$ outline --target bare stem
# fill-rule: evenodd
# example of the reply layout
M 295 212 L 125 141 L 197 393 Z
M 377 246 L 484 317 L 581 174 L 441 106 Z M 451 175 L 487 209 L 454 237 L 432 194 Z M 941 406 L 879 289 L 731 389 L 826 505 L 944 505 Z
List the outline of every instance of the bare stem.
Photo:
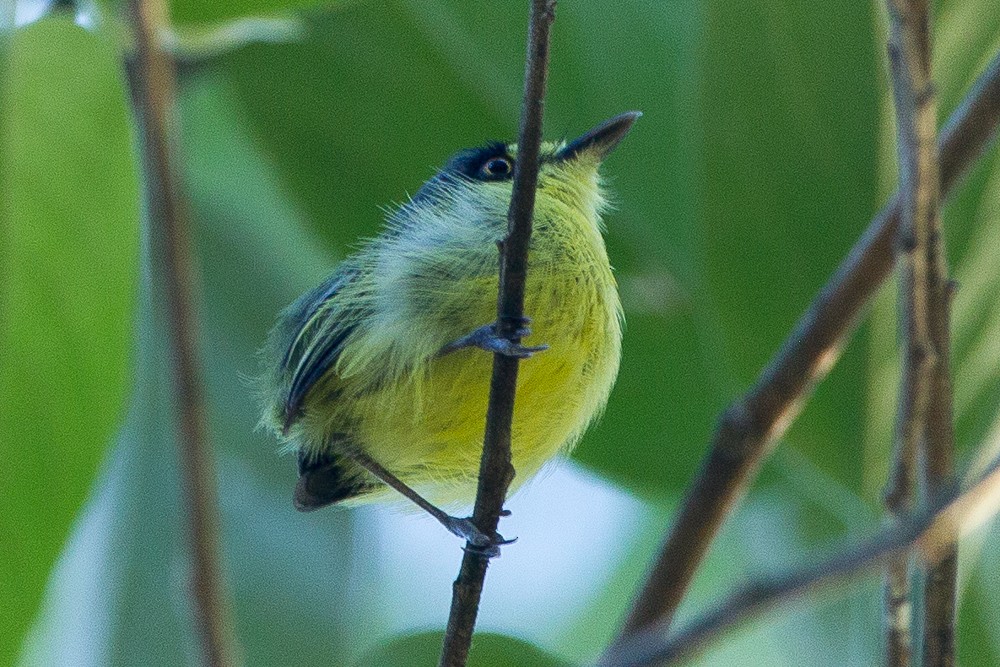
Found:
M 696 571 L 725 520 L 781 434 L 789 427 L 815 384 L 825 376 L 838 357 L 841 342 L 851 333 L 859 314 L 889 274 L 894 264 L 893 242 L 901 219 L 898 194 L 877 216 L 796 325 L 789 337 L 746 395 L 732 404 L 723 414 L 698 475 L 689 488 L 678 515 L 633 606 L 619 638 L 656 623 L 670 623 Z M 951 118 L 939 144 L 941 191 L 947 194 L 989 144 L 1000 121 L 1000 55 L 996 56 Z
M 917 253 L 926 273 L 926 335 L 935 361 L 927 379 L 926 419 L 923 432 L 923 486 L 930 497 L 937 497 L 943 492 L 954 471 L 953 397 L 950 364 L 950 324 L 952 285 L 949 279 L 940 209 L 940 165 L 937 150 L 937 110 L 936 95 L 931 75 L 931 12 L 929 0 L 889 0 L 896 5 L 890 11 L 893 39 L 899 46 L 903 64 L 893 76 L 894 88 L 901 89 L 896 98 L 907 96 L 908 169 L 909 175 L 903 221 L 910 216 L 918 237 Z M 951 667 L 956 661 L 955 631 L 956 627 L 957 541 L 948 538 L 946 551 L 936 563 L 928 564 L 924 575 L 923 620 L 923 666 L 928 667 Z
M 900 293 L 900 315 L 903 344 L 902 378 L 897 412 L 895 449 L 885 495 L 886 508 L 892 521 L 912 510 L 916 499 L 917 451 L 925 441 L 929 403 L 938 355 L 931 337 L 931 304 L 934 289 L 928 264 L 937 214 L 939 181 L 936 145 L 936 107 L 930 80 L 929 8 L 925 0 L 887 0 L 890 18 L 889 63 L 896 117 L 900 180 L 901 221 L 897 237 Z M 886 615 L 884 628 L 886 639 L 886 664 L 892 667 L 906 667 L 911 661 L 913 603 L 910 588 L 909 556 L 906 552 L 895 555 L 887 564 L 885 588 Z
M 194 297 L 194 270 L 189 226 L 173 155 L 172 122 L 176 83 L 173 63 L 160 48 L 158 39 L 167 17 L 167 7 L 158 0 L 131 0 L 129 9 L 136 37 L 136 61 L 131 68 L 132 93 L 141 121 L 146 192 L 155 251 L 160 252 L 169 317 L 174 381 L 177 403 L 178 442 L 186 500 L 191 556 L 191 591 L 203 662 L 214 667 L 227 667 L 236 663 L 237 651 L 229 619 L 220 566 L 219 523 L 213 460 L 208 444 L 203 386 L 198 359 Z
M 842 551 L 827 559 L 781 576 L 755 581 L 740 587 L 715 608 L 697 618 L 682 630 L 670 635 L 667 621 L 650 626 L 627 638 L 608 652 L 600 664 L 618 667 L 637 667 L 675 664 L 704 647 L 723 632 L 780 604 L 832 585 L 871 569 L 916 547 L 930 562 L 936 562 L 954 545 L 954 540 L 995 516 L 1000 509 L 1000 459 L 996 459 L 968 490 L 961 492 L 953 486 L 922 512 L 909 515 L 883 529 L 872 538 Z
M 508 235 L 501 245 L 500 278 L 497 314 L 500 335 L 516 341 L 515 332 L 522 326 L 527 263 L 539 164 L 544 98 L 548 71 L 550 27 L 555 17 L 556 0 L 531 0 L 524 93 L 512 196 L 508 217 Z M 511 434 L 518 369 L 518 358 L 495 354 L 477 493 L 472 520 L 484 534 L 495 535 L 508 488 L 515 474 L 511 461 Z M 489 558 L 467 543 L 459 574 L 453 585 L 453 598 L 440 661 L 441 667 L 463 667 L 467 661 Z

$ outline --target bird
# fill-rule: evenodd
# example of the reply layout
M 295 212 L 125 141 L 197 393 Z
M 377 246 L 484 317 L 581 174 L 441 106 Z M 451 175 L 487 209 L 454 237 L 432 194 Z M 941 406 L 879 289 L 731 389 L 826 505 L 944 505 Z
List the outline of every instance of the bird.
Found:
M 409 499 L 474 547 L 489 551 L 506 542 L 499 534 L 483 535 L 469 519 L 449 515 L 440 507 L 471 503 L 476 491 L 493 357 L 489 352 L 521 358 L 511 436 L 512 463 L 516 471 L 511 493 L 559 454 L 569 452 L 605 407 L 620 367 L 623 311 L 603 237 L 603 215 L 610 206 L 600 167 L 642 114 L 634 110 L 613 117 L 575 139 L 541 143 L 525 293 L 525 318 L 512 340 L 501 336 L 495 321 L 499 278 L 498 244 L 506 237 L 518 145 L 499 141 L 459 151 L 407 201 L 388 214 L 382 233 L 364 242 L 323 281 L 280 312 L 261 354 L 264 366 L 261 378 L 262 423 L 297 460 L 299 477 L 293 493 L 294 508 L 305 512 L 329 506 Z M 526 347 L 518 339 L 529 336 L 545 343 Z

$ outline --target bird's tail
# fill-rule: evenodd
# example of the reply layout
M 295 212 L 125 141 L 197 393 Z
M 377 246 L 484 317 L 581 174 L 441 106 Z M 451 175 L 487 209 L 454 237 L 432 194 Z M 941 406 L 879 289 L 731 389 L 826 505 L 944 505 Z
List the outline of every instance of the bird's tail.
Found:
M 299 478 L 294 491 L 293 500 L 295 508 L 304 512 L 316 510 L 328 505 L 359 497 L 384 486 L 376 481 L 359 466 L 348 458 L 334 452 L 310 453 L 300 450 L 298 457 Z

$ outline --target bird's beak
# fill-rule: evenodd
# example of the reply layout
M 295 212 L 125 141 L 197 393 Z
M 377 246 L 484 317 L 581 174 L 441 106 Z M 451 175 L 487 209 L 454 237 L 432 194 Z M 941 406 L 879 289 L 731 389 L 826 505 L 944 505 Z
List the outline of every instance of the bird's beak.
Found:
M 634 123 L 643 114 L 638 111 L 630 111 L 609 119 L 581 136 L 567 143 L 557 154 L 558 159 L 571 159 L 583 153 L 593 153 L 599 161 L 604 159 L 616 147 L 629 131 Z

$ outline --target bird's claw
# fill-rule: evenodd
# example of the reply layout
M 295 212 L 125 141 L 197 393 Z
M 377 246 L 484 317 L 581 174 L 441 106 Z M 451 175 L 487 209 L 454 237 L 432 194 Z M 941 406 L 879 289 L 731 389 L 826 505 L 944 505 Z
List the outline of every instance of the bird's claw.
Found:
M 498 332 L 496 322 L 479 328 L 448 345 L 442 350 L 442 354 L 469 347 L 476 347 L 491 352 L 510 357 L 525 359 L 548 349 L 548 345 L 530 346 L 524 346 L 500 335 Z M 527 318 L 523 318 L 518 327 L 514 332 L 514 338 L 524 338 L 531 334 L 531 329 L 527 326 L 531 321 Z
M 448 517 L 444 524 L 451 533 L 465 540 L 466 544 L 464 550 L 490 558 L 498 557 L 500 553 L 500 547 L 515 542 L 517 538 L 507 539 L 497 533 L 492 536 L 488 536 L 475 526 L 470 517 L 463 518 L 455 517 Z

